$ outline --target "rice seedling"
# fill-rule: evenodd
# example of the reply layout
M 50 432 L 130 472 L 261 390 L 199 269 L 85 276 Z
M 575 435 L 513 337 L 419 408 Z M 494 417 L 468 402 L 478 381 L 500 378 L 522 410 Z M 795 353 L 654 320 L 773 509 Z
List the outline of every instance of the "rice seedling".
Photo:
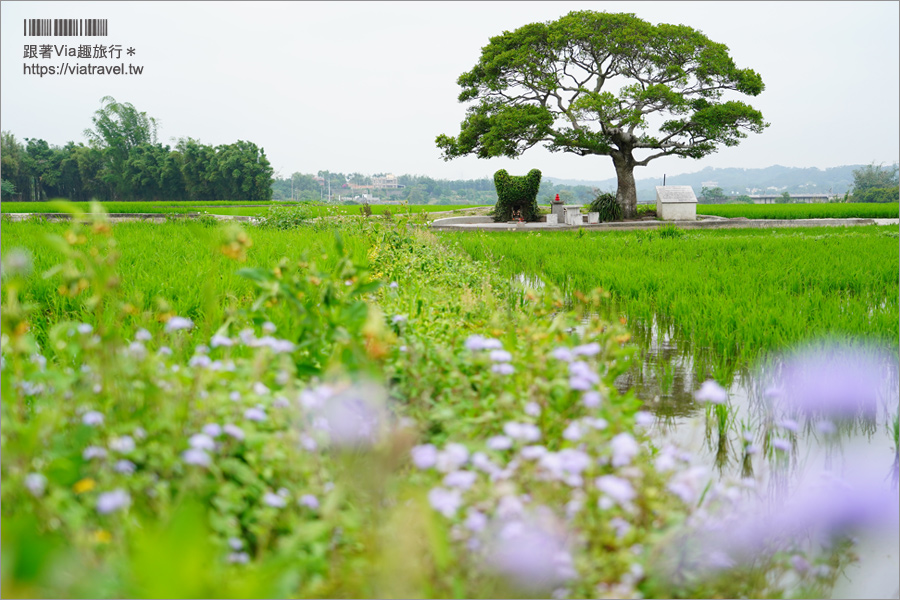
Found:
M 639 333 L 643 324 L 657 323 L 675 329 L 678 339 L 693 348 L 696 373 L 726 381 L 766 353 L 812 339 L 835 338 L 881 343 L 896 349 L 898 342 L 898 276 L 897 235 L 895 227 L 875 227 L 860 229 L 729 230 L 684 232 L 668 238 L 640 232 L 590 232 L 580 237 L 564 232 L 515 237 L 476 232 L 442 234 L 447 241 L 510 276 L 521 274 L 557 285 L 570 294 L 600 288 L 610 293 L 607 311 L 625 316 L 631 329 Z

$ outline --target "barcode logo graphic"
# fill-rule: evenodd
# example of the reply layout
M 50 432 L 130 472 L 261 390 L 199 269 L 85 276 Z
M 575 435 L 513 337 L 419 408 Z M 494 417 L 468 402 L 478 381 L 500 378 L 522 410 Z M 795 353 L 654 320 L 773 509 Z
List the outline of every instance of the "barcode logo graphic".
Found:
M 24 19 L 24 33 L 26 37 L 41 36 L 108 36 L 108 28 L 107 19 Z

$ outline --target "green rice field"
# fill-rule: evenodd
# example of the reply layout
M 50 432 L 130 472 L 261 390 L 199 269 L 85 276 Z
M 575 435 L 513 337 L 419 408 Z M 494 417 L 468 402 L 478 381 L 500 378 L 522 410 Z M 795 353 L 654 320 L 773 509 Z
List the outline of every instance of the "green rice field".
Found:
M 543 233 L 528 236 L 479 232 L 441 234 L 450 242 L 466 250 L 474 259 L 487 262 L 507 276 L 557 285 L 569 294 L 601 288 L 611 293 L 609 307 L 627 317 L 630 328 L 648 327 L 655 321 L 666 331 L 674 331 L 695 350 L 715 355 L 722 365 L 746 364 L 761 354 L 810 339 L 832 336 L 871 340 L 898 348 L 898 232 L 896 226 L 846 228 L 748 229 L 686 232 L 669 227 L 661 231 Z
M 751 219 L 806 219 L 829 218 L 900 218 L 900 203 L 824 203 L 822 204 L 719 204 L 715 205 L 703 204 L 697 204 L 697 214 L 732 218 L 743 217 Z

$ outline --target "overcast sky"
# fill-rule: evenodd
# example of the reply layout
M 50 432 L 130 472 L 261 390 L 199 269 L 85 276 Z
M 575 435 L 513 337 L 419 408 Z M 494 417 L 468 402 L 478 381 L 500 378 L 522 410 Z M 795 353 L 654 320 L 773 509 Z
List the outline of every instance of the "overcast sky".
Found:
M 529 23 L 554 20 L 575 9 L 633 13 L 652 23 L 687 24 L 728 47 L 738 67 L 756 70 L 767 87 L 758 98 L 738 96 L 760 110 L 772 127 L 701 160 L 661 158 L 635 171 L 637 178 L 696 172 L 708 166 L 755 168 L 775 165 L 824 168 L 848 164 L 895 163 L 900 155 L 900 2 L 888 2 L 270 2 L 3 2 L 2 6 L 2 68 L 0 72 L 0 126 L 20 138 L 37 137 L 56 145 L 82 140 L 103 95 L 128 103 L 160 121 L 159 141 L 169 144 L 184 136 L 214 145 L 247 139 L 263 147 L 276 172 L 394 172 L 453 179 L 489 177 L 502 167 L 517 175 L 537 167 L 547 176 L 595 181 L 616 176 L 609 157 L 585 157 L 533 148 L 517 160 L 463 158 L 444 162 L 433 140 L 439 134 L 457 135 L 466 107 L 458 102 L 458 76 L 472 68 L 490 37 Z M 136 53 L 111 62 L 144 66 L 142 76 L 37 76 L 24 74 L 23 65 L 107 64 L 111 61 L 64 58 L 24 59 L 24 44 L 117 44 Z M 105 38 L 25 37 L 22 20 L 32 18 L 107 18 L 109 35 Z

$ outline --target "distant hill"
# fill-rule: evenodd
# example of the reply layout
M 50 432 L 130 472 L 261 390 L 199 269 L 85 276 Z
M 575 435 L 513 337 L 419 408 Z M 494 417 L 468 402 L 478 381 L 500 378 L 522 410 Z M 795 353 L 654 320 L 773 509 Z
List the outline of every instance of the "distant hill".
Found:
M 777 193 L 787 191 L 793 193 L 824 193 L 845 194 L 853 185 L 853 171 L 866 165 L 848 165 L 824 169 L 775 166 L 756 169 L 728 168 L 716 168 L 708 167 L 696 173 L 666 176 L 666 185 L 690 185 L 699 196 L 704 183 L 715 182 L 715 187 L 720 187 L 726 195 Z M 590 181 L 545 177 L 556 185 L 585 186 L 613 192 L 618 184 L 615 178 L 599 181 Z M 650 201 L 655 199 L 655 187 L 662 184 L 662 178 L 653 178 L 636 179 L 636 184 L 639 201 Z

